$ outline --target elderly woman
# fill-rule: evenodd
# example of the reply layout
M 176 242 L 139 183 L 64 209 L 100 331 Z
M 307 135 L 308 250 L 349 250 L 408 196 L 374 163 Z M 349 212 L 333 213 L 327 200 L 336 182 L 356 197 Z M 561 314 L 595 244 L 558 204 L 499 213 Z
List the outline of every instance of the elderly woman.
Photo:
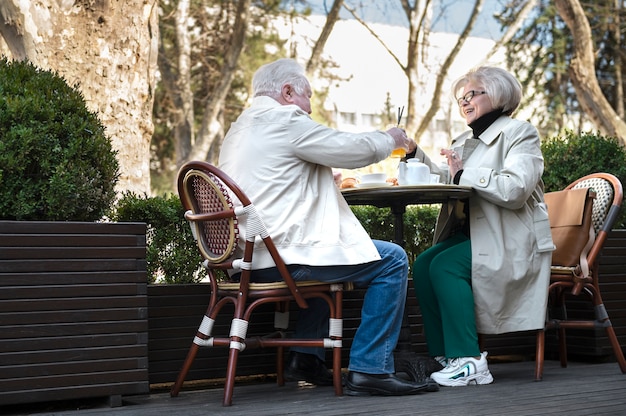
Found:
M 544 167 L 537 130 L 529 123 L 511 118 L 521 99 L 521 85 L 509 72 L 495 67 L 480 67 L 464 75 L 453 84 L 453 93 L 459 93 L 457 101 L 462 115 L 471 129 L 453 140 L 450 149 L 440 150 L 447 159 L 448 177 L 453 183 L 474 188 L 473 196 L 463 203 L 443 207 L 438 218 L 435 234 L 435 244 L 416 258 L 413 269 L 414 286 L 421 308 L 429 353 L 445 367 L 430 376 L 442 386 L 460 386 L 491 383 L 493 378 L 488 368 L 485 352 L 480 352 L 477 333 L 492 334 L 539 329 L 544 326 L 551 258 L 553 247 L 546 208 L 544 203 L 542 175 Z M 434 172 L 439 170 L 420 148 L 415 155 L 426 161 Z

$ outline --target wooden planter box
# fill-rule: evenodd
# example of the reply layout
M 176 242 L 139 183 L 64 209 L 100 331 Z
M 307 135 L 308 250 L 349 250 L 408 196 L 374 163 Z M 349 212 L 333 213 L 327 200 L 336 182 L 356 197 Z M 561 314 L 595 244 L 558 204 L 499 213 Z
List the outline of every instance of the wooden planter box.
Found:
M 94 397 L 110 397 L 112 405 L 121 404 L 121 396 L 149 392 L 147 349 L 147 286 L 145 256 L 146 250 L 146 226 L 142 223 L 15 222 L 0 220 L 0 405 Z

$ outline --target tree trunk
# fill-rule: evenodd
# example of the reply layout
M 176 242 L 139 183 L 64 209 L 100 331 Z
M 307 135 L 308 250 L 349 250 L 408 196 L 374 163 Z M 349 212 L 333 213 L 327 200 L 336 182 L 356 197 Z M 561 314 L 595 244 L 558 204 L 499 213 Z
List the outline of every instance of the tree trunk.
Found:
M 178 101 L 179 105 L 178 110 L 178 122 L 174 129 L 176 149 L 177 166 L 181 166 L 186 161 L 195 140 L 194 123 L 194 97 L 191 84 L 191 72 L 192 68 L 191 51 L 191 36 L 188 28 L 190 11 L 190 0 L 179 0 L 176 12 L 176 35 L 178 50 L 178 71 L 175 81 Z
M 622 70 L 623 64 L 623 54 L 618 52 L 615 56 L 615 61 L 614 65 L 615 69 L 615 84 L 616 88 L 615 97 L 615 103 L 614 103 L 617 114 L 623 120 L 625 116 L 624 99 L 624 94 Z M 614 0 L 614 6 L 615 10 L 614 19 L 613 36 L 616 47 L 621 44 L 621 22 L 620 15 L 622 12 L 622 1 L 618 0 Z
M 424 92 L 424 88 L 420 89 L 421 73 L 425 66 L 419 62 L 425 62 L 423 51 L 428 43 L 428 38 L 430 34 L 430 20 L 432 12 L 432 7 L 429 1 L 416 1 L 412 8 L 407 0 L 402 0 L 402 5 L 409 23 L 409 34 L 407 56 L 407 61 L 404 71 L 407 77 L 408 82 L 407 103 L 407 108 L 405 128 L 410 137 L 414 137 L 419 144 L 419 136 L 415 135 L 416 125 L 417 127 L 416 114 L 422 114 L 423 107 L 418 107 L 419 98 Z
M 460 35 L 455 45 L 446 58 L 437 72 L 435 88 L 430 105 L 424 115 L 415 132 L 415 137 L 418 138 L 427 130 L 429 124 L 436 114 L 440 107 L 442 87 L 450 67 L 456 58 L 466 40 L 467 39 L 482 8 L 483 0 L 476 0 L 474 7 L 469 16 L 466 26 Z
M 96 113 L 106 128 L 106 134 L 111 138 L 113 147 L 118 153 L 121 174 L 118 186 L 119 191 L 128 190 L 138 193 L 150 193 L 149 144 L 153 131 L 152 110 L 157 52 L 158 27 L 157 20 L 157 0 L 128 0 L 120 1 L 104 0 L 85 2 L 62 2 L 55 0 L 40 0 L 36 2 L 26 2 L 18 0 L 2 0 L 0 7 L 0 33 L 7 44 L 14 59 L 28 60 L 38 67 L 55 71 L 66 79 L 69 84 L 78 87 L 83 94 L 89 108 Z
M 574 55 L 570 63 L 569 74 L 577 94 L 581 106 L 603 135 L 617 137 L 624 145 L 626 142 L 626 123 L 621 120 L 601 91 L 595 72 L 595 57 L 593 49 L 591 30 L 583 9 L 578 0 L 555 0 L 556 9 L 567 25 L 574 39 Z
M 345 0 L 334 0 L 332 7 L 326 18 L 324 26 L 320 35 L 315 43 L 310 57 L 307 63 L 306 71 L 310 78 L 318 68 L 321 60 L 321 56 L 327 41 L 333 29 L 335 24 L 339 19 L 339 14 L 344 1 Z
M 14 59 L 27 60 L 44 69 L 53 70 L 65 78 L 68 84 L 77 86 L 83 94 L 89 108 L 98 114 L 118 155 L 121 174 L 117 189 L 150 193 L 149 146 L 153 130 L 152 119 L 153 92 L 155 87 L 156 45 L 158 34 L 156 0 L 128 0 L 117 2 L 103 0 L 84 3 L 60 2 L 53 0 L 41 0 L 35 3 L 16 0 L 3 0 L 0 9 L 0 31 L 10 50 Z
M 237 4 L 237 10 L 232 37 L 222 65 L 220 81 L 206 103 L 201 127 L 199 131 L 194 145 L 189 156 L 189 160 L 207 160 L 212 163 L 216 163 L 218 157 L 223 135 L 223 124 L 220 119 L 220 114 L 230 87 L 231 82 L 236 71 L 239 58 L 244 47 L 245 37 L 250 14 L 251 0 L 239 0 Z

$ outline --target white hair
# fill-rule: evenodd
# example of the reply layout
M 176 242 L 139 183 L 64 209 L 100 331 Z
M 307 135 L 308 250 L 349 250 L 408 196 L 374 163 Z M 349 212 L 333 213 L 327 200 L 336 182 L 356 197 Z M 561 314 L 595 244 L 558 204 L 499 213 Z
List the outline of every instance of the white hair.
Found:
M 479 85 L 487 92 L 487 96 L 491 102 L 493 108 L 502 110 L 506 114 L 510 115 L 517 109 L 522 97 L 522 87 L 518 80 L 506 70 L 497 67 L 481 66 L 468 72 L 453 83 L 452 90 L 454 95 L 467 84 L 471 83 Z
M 306 90 L 309 86 L 309 83 L 305 73 L 304 68 L 293 59 L 283 58 L 261 66 L 254 74 L 252 82 L 254 96 L 269 96 L 273 98 L 279 97 L 283 86 L 287 84 L 291 85 L 295 92 L 300 95 L 305 94 Z

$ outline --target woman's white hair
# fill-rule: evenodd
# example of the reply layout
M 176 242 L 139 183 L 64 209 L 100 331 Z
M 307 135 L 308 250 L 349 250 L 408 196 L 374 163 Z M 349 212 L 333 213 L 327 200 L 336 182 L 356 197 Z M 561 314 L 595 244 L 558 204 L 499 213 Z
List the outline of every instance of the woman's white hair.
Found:
M 455 81 L 452 87 L 452 92 L 455 97 L 458 92 L 463 89 L 466 84 L 472 83 L 482 87 L 491 102 L 493 108 L 502 110 L 505 114 L 510 115 L 517 109 L 522 97 L 522 87 L 518 80 L 506 70 L 496 67 L 482 66 L 471 70 L 466 74 Z
M 310 85 L 305 73 L 304 68 L 293 59 L 283 58 L 261 66 L 254 74 L 252 82 L 254 96 L 268 96 L 275 98 L 279 98 L 283 86 L 288 84 L 292 86 L 296 93 L 300 95 L 305 94 L 306 88 Z

